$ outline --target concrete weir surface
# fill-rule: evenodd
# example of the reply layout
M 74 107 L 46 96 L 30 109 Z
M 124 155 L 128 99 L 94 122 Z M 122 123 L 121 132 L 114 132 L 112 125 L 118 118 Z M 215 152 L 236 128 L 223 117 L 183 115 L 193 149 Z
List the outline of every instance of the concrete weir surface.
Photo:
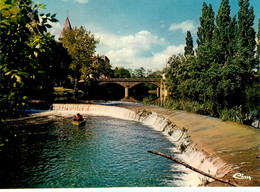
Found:
M 150 122 L 156 126 L 161 126 L 158 130 L 162 131 L 172 137 L 180 143 L 175 145 L 185 145 L 184 153 L 180 155 L 176 154 L 176 158 L 180 158 L 187 163 L 205 172 L 209 172 L 213 175 L 227 180 L 240 186 L 260 186 L 260 161 L 259 157 L 260 153 L 259 147 L 260 135 L 260 130 L 252 127 L 230 122 L 224 122 L 218 119 L 200 115 L 189 113 L 182 111 L 172 111 L 155 106 L 145 106 L 137 104 L 123 103 L 105 103 L 101 105 L 91 104 L 53 104 L 53 111 L 65 111 L 69 110 L 76 111 L 95 111 L 104 110 L 104 114 L 124 115 L 131 119 L 141 121 L 145 123 Z M 227 186 L 229 185 L 214 181 L 210 182 L 207 186 Z
M 259 160 L 260 151 L 259 147 L 260 141 L 260 130 L 252 127 L 230 122 L 224 122 L 218 119 L 200 115 L 189 113 L 182 111 L 171 111 L 153 106 L 145 106 L 146 109 L 157 113 L 166 118 L 180 128 L 186 128 L 188 134 L 191 138 L 192 142 L 196 144 L 195 148 L 211 157 L 218 157 L 228 164 L 231 168 L 229 172 L 224 178 L 234 182 L 242 186 L 260 186 L 260 158 Z M 218 186 L 223 184 L 216 181 L 211 183 L 210 186 Z M 144 107 L 133 107 L 129 106 L 130 109 L 135 110 L 139 110 Z

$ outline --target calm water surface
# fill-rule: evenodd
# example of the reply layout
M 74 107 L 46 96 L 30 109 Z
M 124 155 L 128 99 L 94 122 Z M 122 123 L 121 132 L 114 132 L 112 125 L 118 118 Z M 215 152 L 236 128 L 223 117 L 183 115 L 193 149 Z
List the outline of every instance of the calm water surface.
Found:
M 143 125 L 138 122 L 116 119 L 108 117 L 89 116 L 85 126 L 79 128 L 71 124 L 71 118 L 61 117 L 55 122 L 41 125 L 26 125 L 17 128 L 13 128 L 13 132 L 16 136 L 9 143 L 0 154 L 1 163 L 0 172 L 0 188 L 72 188 L 79 187 L 83 188 L 92 187 L 143 187 L 166 186 L 170 187 L 183 185 L 182 179 L 185 174 L 177 169 L 178 165 L 174 165 L 173 161 L 148 153 L 147 150 L 151 150 L 160 151 L 167 154 L 171 154 L 170 148 L 175 147 L 159 132 L 155 131 L 151 128 Z

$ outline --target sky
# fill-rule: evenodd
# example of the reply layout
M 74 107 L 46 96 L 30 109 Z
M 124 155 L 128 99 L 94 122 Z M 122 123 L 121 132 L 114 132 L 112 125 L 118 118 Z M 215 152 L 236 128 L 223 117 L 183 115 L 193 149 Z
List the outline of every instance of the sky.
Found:
M 191 33 L 194 41 L 194 48 L 196 45 L 197 33 L 203 2 L 212 4 L 215 14 L 217 13 L 221 0 L 36 0 L 34 1 L 46 5 L 46 9 L 38 12 L 51 13 L 57 13 L 56 18 L 60 21 L 52 24 L 53 28 L 49 31 L 58 38 L 68 15 L 72 27 L 84 26 L 89 31 L 100 41 L 96 49 L 96 54 L 107 56 L 110 60 L 112 67 L 123 67 L 127 69 L 136 69 L 142 67 L 147 70 L 161 70 L 166 67 L 166 64 L 169 57 L 174 54 L 184 53 L 185 39 L 188 29 Z M 255 30 L 257 27 L 257 21 L 260 17 L 260 0 L 250 0 L 250 5 L 254 6 L 255 22 Z M 231 12 L 231 17 L 238 13 L 238 0 L 230 0 Z

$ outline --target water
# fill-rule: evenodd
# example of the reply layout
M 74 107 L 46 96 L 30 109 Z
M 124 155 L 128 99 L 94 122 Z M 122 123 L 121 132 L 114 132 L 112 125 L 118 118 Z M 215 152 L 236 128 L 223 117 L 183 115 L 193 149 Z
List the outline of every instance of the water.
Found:
M 147 150 L 159 151 L 171 155 L 171 149 L 175 146 L 167 140 L 161 133 L 139 123 L 134 121 L 115 119 L 110 117 L 94 116 L 89 116 L 85 126 L 79 128 L 71 124 L 71 117 L 59 117 L 54 121 L 35 126 L 33 123 L 20 126 L 12 126 L 12 132 L 15 136 L 4 149 L 0 153 L 1 164 L 0 177 L 0 188 L 69 188 L 110 187 L 140 187 L 183 186 L 183 178 L 186 173 L 182 172 L 179 166 L 170 160 L 148 153 Z

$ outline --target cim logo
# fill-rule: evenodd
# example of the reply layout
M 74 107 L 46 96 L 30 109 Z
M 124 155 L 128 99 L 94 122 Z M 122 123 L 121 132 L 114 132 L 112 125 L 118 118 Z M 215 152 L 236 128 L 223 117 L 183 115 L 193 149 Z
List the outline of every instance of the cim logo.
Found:
M 242 173 L 235 173 L 233 176 L 233 178 L 240 179 L 245 179 L 252 180 L 252 177 L 250 176 L 246 176 Z

